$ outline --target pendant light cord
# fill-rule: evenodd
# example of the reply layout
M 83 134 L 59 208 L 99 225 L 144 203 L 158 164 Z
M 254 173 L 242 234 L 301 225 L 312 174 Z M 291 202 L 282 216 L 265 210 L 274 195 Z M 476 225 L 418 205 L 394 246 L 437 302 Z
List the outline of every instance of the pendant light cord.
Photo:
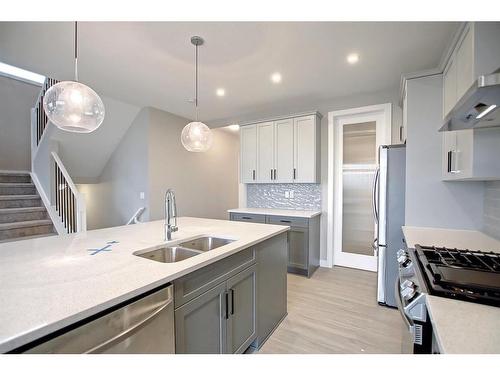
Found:
M 196 120 L 198 123 L 198 45 L 196 45 L 195 48 L 195 113 Z
M 74 48 L 75 68 L 75 81 L 78 82 L 78 28 L 77 21 L 75 21 L 74 30 Z

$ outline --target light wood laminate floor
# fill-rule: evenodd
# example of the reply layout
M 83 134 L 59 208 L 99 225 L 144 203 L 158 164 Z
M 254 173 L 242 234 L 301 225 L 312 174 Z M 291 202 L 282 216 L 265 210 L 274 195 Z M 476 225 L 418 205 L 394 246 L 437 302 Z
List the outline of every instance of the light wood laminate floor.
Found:
M 288 274 L 288 315 L 263 346 L 259 353 L 293 354 L 342 353 L 401 353 L 403 326 L 399 312 L 395 309 L 379 306 L 376 301 L 376 273 L 340 267 L 334 267 L 333 269 L 323 268 L 318 269 L 310 280 L 304 277 Z

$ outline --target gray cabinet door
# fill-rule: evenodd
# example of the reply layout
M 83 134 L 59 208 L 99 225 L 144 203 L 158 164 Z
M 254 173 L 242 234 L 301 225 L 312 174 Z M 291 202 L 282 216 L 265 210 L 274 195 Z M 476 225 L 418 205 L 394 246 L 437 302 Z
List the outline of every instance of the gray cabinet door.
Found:
M 227 322 L 227 353 L 241 353 L 245 351 L 256 337 L 256 285 L 257 279 L 256 266 L 254 265 L 231 278 L 227 282 L 227 291 L 229 295 L 228 302 L 229 300 L 228 313 L 229 318 Z
M 308 266 L 308 230 L 303 228 L 298 228 L 292 227 L 289 233 L 289 242 L 288 265 L 290 267 L 297 268 L 307 270 Z
M 204 354 L 207 353 L 211 354 L 224 353 L 227 351 L 226 346 L 226 283 L 224 282 L 175 310 L 175 327 L 176 353 Z

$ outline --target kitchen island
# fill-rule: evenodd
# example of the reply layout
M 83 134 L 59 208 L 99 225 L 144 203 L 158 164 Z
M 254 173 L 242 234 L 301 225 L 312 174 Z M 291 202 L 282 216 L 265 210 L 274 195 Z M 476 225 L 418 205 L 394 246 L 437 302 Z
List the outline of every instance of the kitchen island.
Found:
M 475 354 L 500 353 L 500 308 L 486 305 L 432 295 L 428 295 L 426 299 L 426 306 L 431 322 L 436 343 L 440 353 L 449 354 Z M 476 250 L 491 251 L 500 254 L 500 241 L 479 231 L 405 226 L 403 230 L 408 248 L 414 248 L 416 244 L 430 246 Z
M 164 242 L 164 221 L 156 221 L 134 225 L 117 227 L 72 234 L 0 244 L 0 348 L 0 352 L 8 352 L 115 306 L 169 282 L 180 280 L 199 270 L 245 250 L 258 247 L 268 240 L 275 239 L 279 240 L 275 250 L 281 254 L 276 258 L 282 265 L 285 283 L 285 316 L 286 312 L 286 276 L 287 226 L 233 222 L 218 220 L 184 217 L 178 219 L 179 230 L 173 234 L 171 242 Z M 204 235 L 231 239 L 235 241 L 176 263 L 162 263 L 134 255 L 147 249 L 151 250 L 199 237 Z M 259 253 L 256 249 L 255 265 L 258 274 L 260 265 L 264 265 L 264 261 L 259 263 Z M 262 270 L 263 281 L 269 282 L 269 270 Z M 259 347 L 265 338 L 257 334 Z M 266 256 L 266 248 L 261 248 L 260 255 Z M 257 296 L 256 310 L 262 307 Z

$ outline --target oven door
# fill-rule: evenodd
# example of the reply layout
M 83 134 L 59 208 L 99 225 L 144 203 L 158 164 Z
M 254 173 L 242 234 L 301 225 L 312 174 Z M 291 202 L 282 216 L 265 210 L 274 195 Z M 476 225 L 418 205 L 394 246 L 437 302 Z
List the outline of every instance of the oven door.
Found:
M 402 327 L 401 330 L 402 334 L 402 338 L 401 353 L 406 354 L 414 354 L 414 323 L 412 319 L 408 317 L 404 309 L 403 301 L 401 296 L 400 289 L 400 280 L 398 276 L 395 285 L 395 296 L 397 307 L 401 315 L 402 319 L 401 323 Z

